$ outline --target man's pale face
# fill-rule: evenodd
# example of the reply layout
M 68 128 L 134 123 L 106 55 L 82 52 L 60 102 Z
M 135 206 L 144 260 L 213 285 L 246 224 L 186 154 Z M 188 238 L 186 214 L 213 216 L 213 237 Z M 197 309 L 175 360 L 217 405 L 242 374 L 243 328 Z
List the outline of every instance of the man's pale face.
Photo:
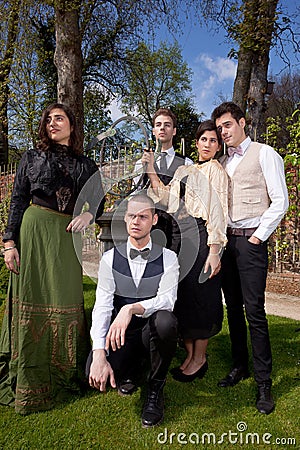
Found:
M 165 150 L 166 150 L 171 147 L 172 147 L 172 142 L 173 138 L 176 134 L 176 129 L 173 125 L 173 121 L 171 117 L 163 115 L 158 115 L 155 120 L 153 129 L 153 133 L 157 141 L 159 138 Z
M 216 125 L 220 132 L 223 140 L 228 147 L 236 147 L 244 141 L 246 137 L 244 129 L 245 127 L 245 119 L 241 118 L 238 123 L 233 117 L 230 112 L 224 114 L 216 120 Z
M 132 200 L 128 202 L 127 211 L 125 215 L 125 220 L 127 228 L 127 231 L 132 241 L 139 242 L 144 240 L 146 245 L 150 238 L 150 234 L 152 226 L 156 224 L 158 219 L 157 214 L 153 215 L 153 211 L 148 207 L 150 206 L 146 203 Z

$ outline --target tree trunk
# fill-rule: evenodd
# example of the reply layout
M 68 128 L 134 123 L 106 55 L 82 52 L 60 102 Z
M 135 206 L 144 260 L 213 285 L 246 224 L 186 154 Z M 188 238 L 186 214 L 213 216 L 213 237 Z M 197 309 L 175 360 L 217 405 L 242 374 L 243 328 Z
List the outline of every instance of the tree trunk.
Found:
M 11 2 L 11 6 L 8 12 L 7 34 L 6 45 L 3 58 L 0 64 L 0 164 L 8 164 L 8 124 L 7 111 L 9 96 L 9 89 L 8 85 L 10 72 L 12 67 L 19 25 L 19 17 L 21 1 L 17 0 L 16 2 Z
M 276 9 L 279 0 L 244 0 L 243 12 L 244 16 L 243 23 L 240 25 L 238 37 L 240 44 L 238 56 L 238 65 L 236 77 L 234 84 L 233 100 L 244 110 L 248 112 L 247 119 L 251 123 L 249 133 L 252 139 L 260 139 L 265 130 L 265 125 L 263 122 L 263 117 L 265 109 L 265 99 L 267 83 L 267 78 L 269 62 L 269 54 L 273 36 L 276 19 Z
M 74 0 L 68 9 L 68 2 L 64 2 L 65 8 L 61 9 L 62 3 L 57 2 L 55 6 L 55 11 L 56 47 L 54 61 L 57 68 L 58 78 L 57 92 L 58 102 L 66 104 L 72 109 L 78 122 L 78 126 L 82 145 L 83 145 L 83 125 L 84 121 L 83 98 L 82 64 L 81 36 L 79 30 L 79 3 L 77 3 L 77 8 L 74 8 L 75 3 Z
M 266 106 L 266 95 L 267 81 L 269 62 L 269 56 L 276 19 L 276 11 L 278 0 L 259 0 L 258 4 L 259 12 L 259 16 L 257 26 L 257 33 L 259 34 L 260 44 L 259 48 L 254 54 L 252 65 L 251 81 L 250 81 L 248 102 L 249 104 L 249 114 L 252 120 L 252 138 L 256 140 L 262 140 L 263 134 L 266 130 L 266 127 L 263 118 Z
M 267 52 L 261 55 L 256 54 L 254 55 L 248 99 L 248 112 L 251 119 L 251 124 L 249 128 L 249 133 L 252 139 L 260 141 L 262 140 L 262 136 L 265 131 L 265 124 L 263 120 L 265 109 L 265 96 L 267 84 L 267 76 L 269 61 L 269 56 Z
M 247 107 L 248 94 L 251 77 L 251 70 L 252 64 L 253 54 L 252 50 L 247 49 L 240 47 L 238 54 L 238 63 L 236 77 L 234 82 L 233 101 L 234 102 L 239 105 L 244 112 L 246 111 Z

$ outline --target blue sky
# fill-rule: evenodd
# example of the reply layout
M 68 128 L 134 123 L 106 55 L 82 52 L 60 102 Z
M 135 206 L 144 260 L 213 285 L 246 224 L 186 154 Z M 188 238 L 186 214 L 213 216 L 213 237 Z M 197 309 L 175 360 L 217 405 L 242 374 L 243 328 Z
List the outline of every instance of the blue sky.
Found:
M 177 38 L 182 50 L 183 59 L 186 61 L 193 72 L 192 83 L 194 97 L 194 102 L 198 113 L 203 112 L 207 118 L 210 114 L 214 107 L 224 100 L 231 100 L 232 96 L 234 80 L 236 75 L 237 61 L 233 59 L 229 59 L 227 56 L 234 44 L 226 42 L 226 37 L 224 31 L 220 28 L 216 31 L 209 29 L 204 25 L 202 26 L 191 22 L 186 25 L 181 36 Z M 284 69 L 285 65 L 276 53 L 275 47 L 270 53 L 269 75 L 268 78 L 271 82 L 274 76 L 278 75 Z M 284 14 L 293 13 L 300 8 L 300 1 L 282 0 L 281 2 Z M 300 71 L 299 59 L 292 53 L 290 46 L 286 42 L 285 49 L 291 60 L 292 64 L 291 69 Z M 165 30 L 161 30 L 160 37 L 164 40 L 171 42 L 174 38 Z
M 233 45 L 226 42 L 225 34 L 221 28 L 217 32 L 200 25 L 196 25 L 193 21 L 187 22 L 181 31 L 181 35 L 176 37 L 182 50 L 183 58 L 192 70 L 192 85 L 195 108 L 198 113 L 203 112 L 206 117 L 210 117 L 211 112 L 217 104 L 224 100 L 231 100 L 237 64 L 237 61 L 227 57 L 229 51 Z M 276 54 L 276 50 L 272 50 L 270 55 L 269 76 L 270 81 L 283 70 L 284 64 Z M 163 25 L 159 30 L 155 40 L 158 47 L 160 41 L 174 42 L 174 37 Z M 292 12 L 299 8 L 300 1 L 282 0 L 281 3 Z M 297 61 L 295 56 L 290 52 L 293 70 L 300 69 L 299 61 Z M 120 113 L 114 104 L 112 111 L 112 119 L 120 117 Z M 289 47 L 285 48 L 289 53 Z
M 236 74 L 237 60 L 229 59 L 227 55 L 232 46 L 225 43 L 225 36 L 220 32 L 217 34 L 211 31 L 210 33 L 205 29 L 191 26 L 179 40 L 182 50 L 183 59 L 187 62 L 193 73 L 192 80 L 192 84 L 195 106 L 198 113 L 203 112 L 208 118 L 213 108 L 225 98 L 225 100 L 231 100 L 235 75 Z

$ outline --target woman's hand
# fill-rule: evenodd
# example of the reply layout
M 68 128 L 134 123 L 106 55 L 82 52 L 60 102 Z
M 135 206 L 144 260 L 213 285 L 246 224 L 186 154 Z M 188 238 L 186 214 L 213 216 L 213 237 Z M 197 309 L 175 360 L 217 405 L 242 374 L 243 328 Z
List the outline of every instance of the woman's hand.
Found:
M 90 212 L 85 212 L 75 217 L 69 224 L 66 229 L 67 232 L 81 232 L 85 230 L 89 225 L 91 220 L 92 220 L 93 216 Z
M 205 267 L 204 272 L 206 273 L 211 268 L 211 272 L 209 278 L 211 278 L 219 273 L 219 272 L 221 268 L 221 254 L 222 249 L 221 249 L 219 244 L 212 244 L 210 247 L 210 251 L 205 263 Z
M 218 253 L 216 254 L 209 254 L 206 260 L 205 264 L 205 268 L 204 272 L 206 273 L 209 269 L 210 267 L 211 271 L 209 278 L 211 278 L 219 273 L 219 272 L 221 268 L 221 263 L 219 254 Z
M 5 243 L 4 250 L 4 261 L 8 270 L 18 275 L 19 274 L 20 260 L 19 253 L 13 241 L 8 241 Z

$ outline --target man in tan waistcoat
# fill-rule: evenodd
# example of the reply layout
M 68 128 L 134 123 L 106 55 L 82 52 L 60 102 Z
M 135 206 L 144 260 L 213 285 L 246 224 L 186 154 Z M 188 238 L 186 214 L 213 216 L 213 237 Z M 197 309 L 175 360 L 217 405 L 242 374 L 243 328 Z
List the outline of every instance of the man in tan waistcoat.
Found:
M 279 223 L 288 208 L 288 196 L 285 178 L 283 160 L 272 147 L 252 141 L 245 133 L 245 116 L 240 107 L 232 102 L 224 102 L 213 111 L 212 118 L 215 122 L 227 147 L 227 154 L 223 157 L 221 162 L 228 175 L 229 181 L 229 196 L 228 200 L 229 218 L 227 233 L 228 243 L 222 259 L 222 286 L 226 302 L 233 363 L 230 373 L 217 384 L 221 387 L 233 386 L 243 379 L 249 377 L 248 366 L 247 331 L 245 312 L 249 326 L 252 348 L 252 354 L 255 380 L 258 386 L 256 405 L 259 412 L 266 414 L 271 413 L 275 407 L 271 392 L 271 383 L 272 358 L 267 319 L 265 311 L 265 292 L 268 264 L 267 240 Z

